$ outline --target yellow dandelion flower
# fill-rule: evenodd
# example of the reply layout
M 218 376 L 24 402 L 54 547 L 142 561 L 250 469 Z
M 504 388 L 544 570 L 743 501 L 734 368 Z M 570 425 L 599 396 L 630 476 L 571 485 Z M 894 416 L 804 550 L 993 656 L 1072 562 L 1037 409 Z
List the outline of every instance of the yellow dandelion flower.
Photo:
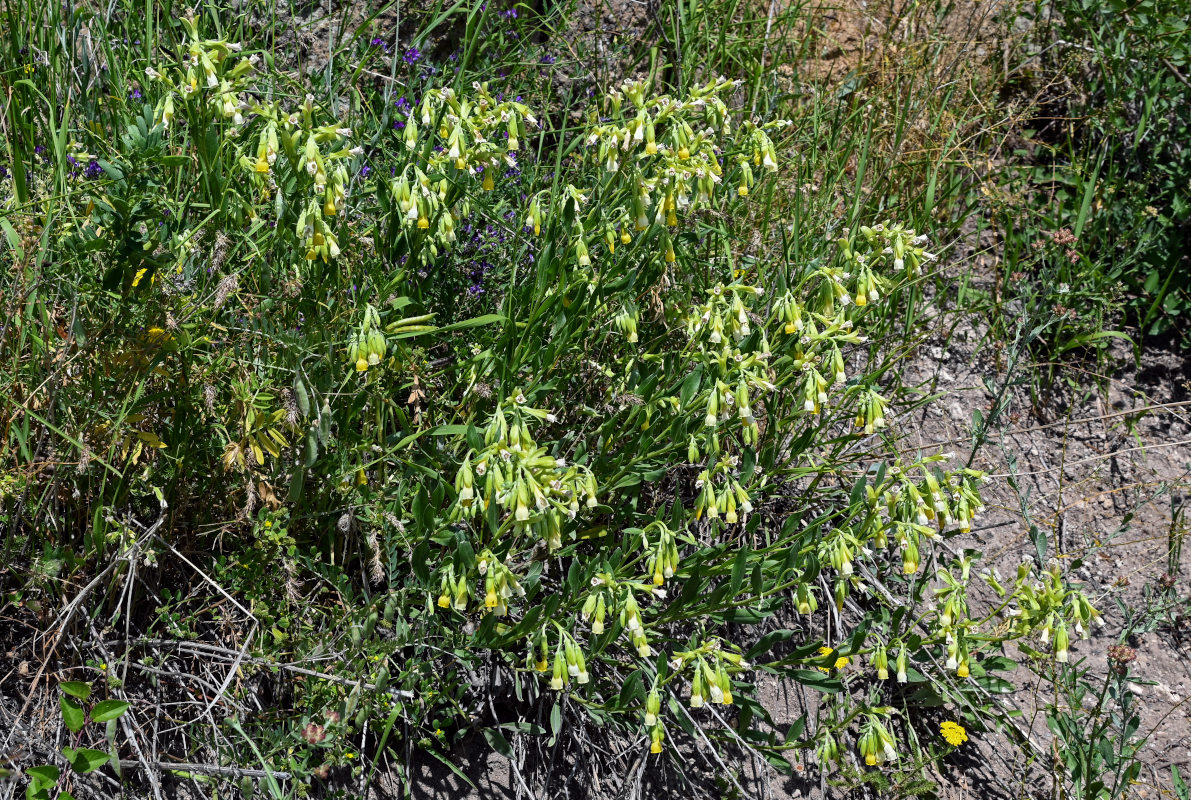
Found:
M 951 745 L 957 747 L 968 741 L 968 736 L 965 728 L 961 725 L 952 721 L 946 721 L 941 724 L 940 729 L 941 734 L 946 741 Z

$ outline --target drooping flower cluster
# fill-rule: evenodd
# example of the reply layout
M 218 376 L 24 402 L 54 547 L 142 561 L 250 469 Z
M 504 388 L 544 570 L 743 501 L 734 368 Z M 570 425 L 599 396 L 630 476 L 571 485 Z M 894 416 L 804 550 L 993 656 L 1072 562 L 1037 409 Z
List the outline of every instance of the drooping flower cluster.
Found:
M 347 354 L 348 361 L 354 365 L 356 370 L 360 372 L 367 371 L 370 366 L 376 366 L 385 356 L 387 349 L 387 344 L 384 336 L 380 329 L 380 318 L 374 306 L 368 305 L 365 310 L 364 317 L 359 328 L 350 341 Z
M 738 652 L 716 637 L 705 642 L 698 648 L 688 651 L 675 652 L 670 662 L 671 669 L 676 673 L 683 673 L 687 669 L 691 669 L 689 705 L 693 708 L 699 708 L 709 701 L 714 704 L 732 705 L 734 701 L 732 690 L 732 676 L 751 668 L 751 664 Z
M 1010 613 L 1015 635 L 1019 637 L 1037 633 L 1042 644 L 1052 646 L 1056 662 L 1064 663 L 1068 661 L 1071 638 L 1069 628 L 1073 629 L 1080 639 L 1089 639 L 1091 625 L 1103 625 L 1102 616 L 1082 590 L 1065 584 L 1057 559 L 1052 559 L 1042 575 L 1035 579 L 1032 562 L 1024 561 L 1018 568 L 1012 590 L 1007 590 L 1000 582 L 995 573 L 987 573 L 982 576 L 1001 597 L 1008 596 L 1016 602 Z
M 674 263 L 677 257 L 672 232 L 683 218 L 700 209 L 714 208 L 715 187 L 725 179 L 723 162 L 729 153 L 736 159 L 742 188 L 752 184 L 751 162 L 772 172 L 777 170 L 776 149 L 769 134 L 790 124 L 782 119 L 761 124 L 745 121 L 735 136 L 727 106 L 721 97 L 737 84 L 720 77 L 694 89 L 682 101 L 667 95 L 650 96 L 646 80 L 628 80 L 607 95 L 606 116 L 592 121 L 587 136 L 588 158 L 606 174 L 599 187 L 602 203 L 586 208 L 587 199 L 597 188 L 582 189 L 569 185 L 555 197 L 544 191 L 530 197 L 525 223 L 537 236 L 551 219 L 567 220 L 565 235 L 574 264 L 583 269 L 593 266 L 595 243 L 603 238 L 609 256 L 615 253 L 617 244 L 630 245 L 634 233 L 649 232 L 664 263 Z M 617 324 L 632 340 L 635 333 L 631 308 L 618 313 Z
M 618 581 L 610 572 L 600 572 L 592 580 L 592 588 L 584 602 L 580 616 L 584 622 L 590 621 L 590 629 L 593 636 L 603 635 L 608 612 L 612 611 L 620 631 L 628 640 L 633 650 L 642 658 L 649 658 L 653 653 L 644 625 L 639 605 L 635 593 L 641 593 L 646 596 L 652 591 L 661 591 L 648 584 L 634 581 Z
M 898 757 L 893 737 L 883 723 L 880 716 L 875 713 L 871 713 L 866 716 L 865 721 L 862 725 L 858 746 L 861 756 L 868 767 L 896 761 Z
M 582 504 L 591 509 L 598 505 L 596 483 L 591 471 L 550 455 L 546 447 L 539 445 L 530 434 L 530 425 L 553 419 L 553 414 L 527 405 L 523 397 L 518 395 L 499 405 L 484 433 L 485 447 L 478 452 L 468 452 L 456 475 L 457 508 L 460 517 L 471 517 L 485 513 L 494 502 L 505 514 L 500 526 L 533 532 L 552 550 L 562 547 L 562 533 L 565 521 L 576 517 Z
M 698 351 L 706 375 L 712 379 L 713 385 L 707 392 L 703 426 L 706 430 L 697 435 L 704 445 L 703 449 L 714 457 L 721 452 L 720 425 L 732 419 L 739 420 L 742 442 L 755 445 L 760 432 L 758 417 L 754 410 L 756 397 L 776 390 L 769 361 L 771 355 L 767 336 L 763 329 L 753 338 L 748 307 L 764 294 L 763 288 L 739 284 L 717 285 L 708 290 L 708 301 L 694 308 L 687 321 L 687 332 L 692 348 Z
M 642 532 L 642 542 L 644 550 L 649 553 L 646 565 L 646 571 L 655 586 L 663 586 L 666 580 L 673 576 L 679 565 L 679 553 L 674 533 L 660 519 L 648 524 Z M 657 534 L 656 541 L 651 542 L 649 537 L 652 530 Z
M 516 158 L 528 130 L 541 124 L 529 108 L 518 100 L 499 99 L 490 93 L 486 83 L 474 83 L 470 94 L 462 95 L 449 88 L 436 89 L 426 92 L 416 109 L 411 106 L 402 128 L 402 140 L 413 158 L 387 183 L 389 212 L 407 233 L 425 237 L 426 248 L 415 251 L 431 258 L 437 256 L 439 247 L 450 248 L 455 241 L 458 222 L 469 215 L 468 191 L 473 184 L 484 191 L 494 190 L 496 177 L 505 166 L 514 171 L 518 165 Z
M 571 677 L 580 685 L 589 683 L 590 678 L 582 648 L 574 638 L 560 626 L 555 626 L 558 638 L 555 649 L 552 669 L 549 658 L 549 642 L 545 630 L 541 631 L 536 639 L 537 655 L 534 668 L 541 672 L 551 671 L 550 689 L 560 691 L 569 684 Z
M 248 108 L 239 95 L 246 87 L 247 79 L 260 61 L 257 55 L 233 60 L 232 55 L 241 51 L 241 45 L 220 39 L 203 39 L 199 34 L 196 18 L 184 16 L 181 20 L 188 39 L 185 50 L 180 59 L 180 67 L 163 71 L 148 66 L 145 77 L 151 82 L 159 82 L 166 90 L 156 107 L 156 118 L 168 129 L 175 118 L 177 101 L 188 103 L 205 102 L 220 116 L 238 126 L 244 122 L 243 112 Z
M 592 148 L 592 158 L 609 173 L 621 172 L 622 166 L 629 167 L 633 191 L 625 222 L 641 232 L 653 224 L 672 227 L 678 224 L 678 214 L 710 206 L 716 185 L 723 181 L 722 155 L 726 137 L 732 134 L 730 113 L 721 96 L 739 84 L 721 77 L 693 89 L 682 101 L 666 95 L 647 97 L 648 84 L 642 80 L 627 80 L 609 94 L 610 121 L 592 126 L 586 143 Z M 780 120 L 759 125 L 747 120 L 742 127 L 744 135 L 737 158 L 740 169 L 741 196 L 753 184 L 750 162 L 772 172 L 778 169 L 776 150 L 768 132 L 788 126 L 788 121 Z
M 166 90 L 156 106 L 156 119 L 169 130 L 178 112 L 177 101 L 197 110 L 201 103 L 214 110 L 218 117 L 232 124 L 224 133 L 229 142 L 253 125 L 260 123 L 254 146 L 233 145 L 240 154 L 238 159 L 263 201 L 279 193 L 278 169 L 285 178 L 297 178 L 286 190 L 297 194 L 286 199 L 290 206 L 300 209 L 294 231 L 307 261 L 321 260 L 328 263 L 340 255 L 341 245 L 328 220 L 340 215 L 346 203 L 349 180 L 346 159 L 363 155 L 362 147 L 348 147 L 351 130 L 335 121 L 330 122 L 309 93 L 296 111 L 287 111 L 280 102 L 261 102 L 251 96 L 249 80 L 259 60 L 257 55 L 238 59 L 233 66 L 231 55 L 241 50 L 240 44 L 201 38 L 195 18 L 181 19 L 189 40 L 180 67 L 160 70 L 150 67 L 145 72 L 150 81 L 159 83 Z M 246 210 L 250 217 L 258 213 L 253 206 Z

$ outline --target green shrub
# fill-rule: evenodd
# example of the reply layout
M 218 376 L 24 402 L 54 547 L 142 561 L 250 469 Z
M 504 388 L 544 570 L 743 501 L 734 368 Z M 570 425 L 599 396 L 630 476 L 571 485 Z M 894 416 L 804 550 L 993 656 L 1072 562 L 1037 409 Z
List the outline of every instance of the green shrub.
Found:
M 892 768 L 914 737 L 908 716 L 946 696 L 977 731 L 1003 719 L 981 693 L 1004 685 L 1005 642 L 1035 636 L 1056 661 L 1099 615 L 1053 566 L 1024 565 L 1011 580 L 971 573 L 977 555 L 946 544 L 981 512 L 982 472 L 950 465 L 951 454 L 896 455 L 882 439 L 906 400 L 897 377 L 905 349 L 879 347 L 864 332 L 891 329 L 934 259 L 924 234 L 898 224 L 850 225 L 785 242 L 780 176 L 791 123 L 739 111 L 734 80 L 700 78 L 678 94 L 645 77 L 548 114 L 461 71 L 405 75 L 408 93 L 396 99 L 385 84 L 340 103 L 329 89 L 311 90 L 189 18 L 174 25 L 176 55 L 146 64 L 133 100 L 102 103 L 77 127 L 43 75 L 20 85 L 37 113 L 10 134 L 10 153 L 35 153 L 32 142 L 53 139 L 55 156 L 12 183 L 5 209 L 4 439 L 6 558 L 40 547 L 77 570 L 141 547 L 168 556 L 125 518 L 169 512 L 164 544 L 214 551 L 203 564 L 260 626 L 256 658 L 291 660 L 333 651 L 338 670 L 307 676 L 282 723 L 254 720 L 266 764 L 308 777 L 354 761 L 365 728 L 438 753 L 474 729 L 507 754 L 507 732 L 546 734 L 511 710 L 537 705 L 554 736 L 583 716 L 662 754 L 668 740 L 711 728 L 719 741 L 733 736 L 784 767 L 783 750 L 813 750 L 825 770 L 854 748 L 866 765 Z M 758 671 L 800 682 L 829 698 L 818 720 L 775 732 L 752 690 Z M 172 589 L 142 625 L 196 638 L 206 605 Z M 956 722 L 940 747 L 915 745 L 903 778 L 963 742 Z M 700 707 L 736 707 L 733 727 Z

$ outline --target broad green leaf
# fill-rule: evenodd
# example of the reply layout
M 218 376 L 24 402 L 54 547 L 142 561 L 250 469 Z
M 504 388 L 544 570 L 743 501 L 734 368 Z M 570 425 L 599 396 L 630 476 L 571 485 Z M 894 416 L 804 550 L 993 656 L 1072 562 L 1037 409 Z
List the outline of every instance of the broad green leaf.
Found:
M 91 688 L 90 683 L 82 682 L 69 681 L 60 683 L 59 685 L 63 692 L 80 700 L 86 700 L 90 696 Z
M 64 723 L 71 732 L 77 733 L 82 729 L 85 724 L 85 713 L 81 704 L 75 698 L 67 696 L 60 697 L 60 706 L 62 713 Z
M 110 757 L 107 752 L 86 748 L 81 748 L 69 759 L 73 770 L 81 774 L 87 774 L 100 768 L 106 764 Z
M 57 766 L 49 765 L 42 765 L 24 770 L 37 784 L 45 786 L 50 786 L 56 783 L 60 776 L 60 771 Z
M 107 700 L 96 704 L 91 711 L 91 717 L 94 722 L 105 722 L 116 719 L 123 715 L 129 707 L 129 703 L 124 701 L 114 700 Z

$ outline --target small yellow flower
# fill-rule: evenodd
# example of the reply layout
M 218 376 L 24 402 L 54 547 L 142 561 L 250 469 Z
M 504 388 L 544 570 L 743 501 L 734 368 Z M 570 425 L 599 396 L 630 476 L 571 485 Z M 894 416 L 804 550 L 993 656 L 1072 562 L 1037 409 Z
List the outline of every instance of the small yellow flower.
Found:
M 353 759 L 355 758 L 355 754 L 351 752 L 348 752 L 343 755 L 347 759 Z
M 839 670 L 845 668 L 850 662 L 849 657 L 839 656 L 834 663 L 834 669 Z M 835 652 L 831 647 L 823 646 L 818 650 L 818 655 L 823 656 L 828 656 Z M 828 673 L 829 669 L 821 667 L 817 668 L 824 673 Z
M 941 724 L 940 729 L 941 734 L 946 741 L 951 745 L 957 747 L 968 741 L 966 729 L 961 725 L 952 721 L 946 721 Z
M 272 526 L 272 522 L 270 521 L 265 521 L 264 526 L 266 528 L 271 528 Z

